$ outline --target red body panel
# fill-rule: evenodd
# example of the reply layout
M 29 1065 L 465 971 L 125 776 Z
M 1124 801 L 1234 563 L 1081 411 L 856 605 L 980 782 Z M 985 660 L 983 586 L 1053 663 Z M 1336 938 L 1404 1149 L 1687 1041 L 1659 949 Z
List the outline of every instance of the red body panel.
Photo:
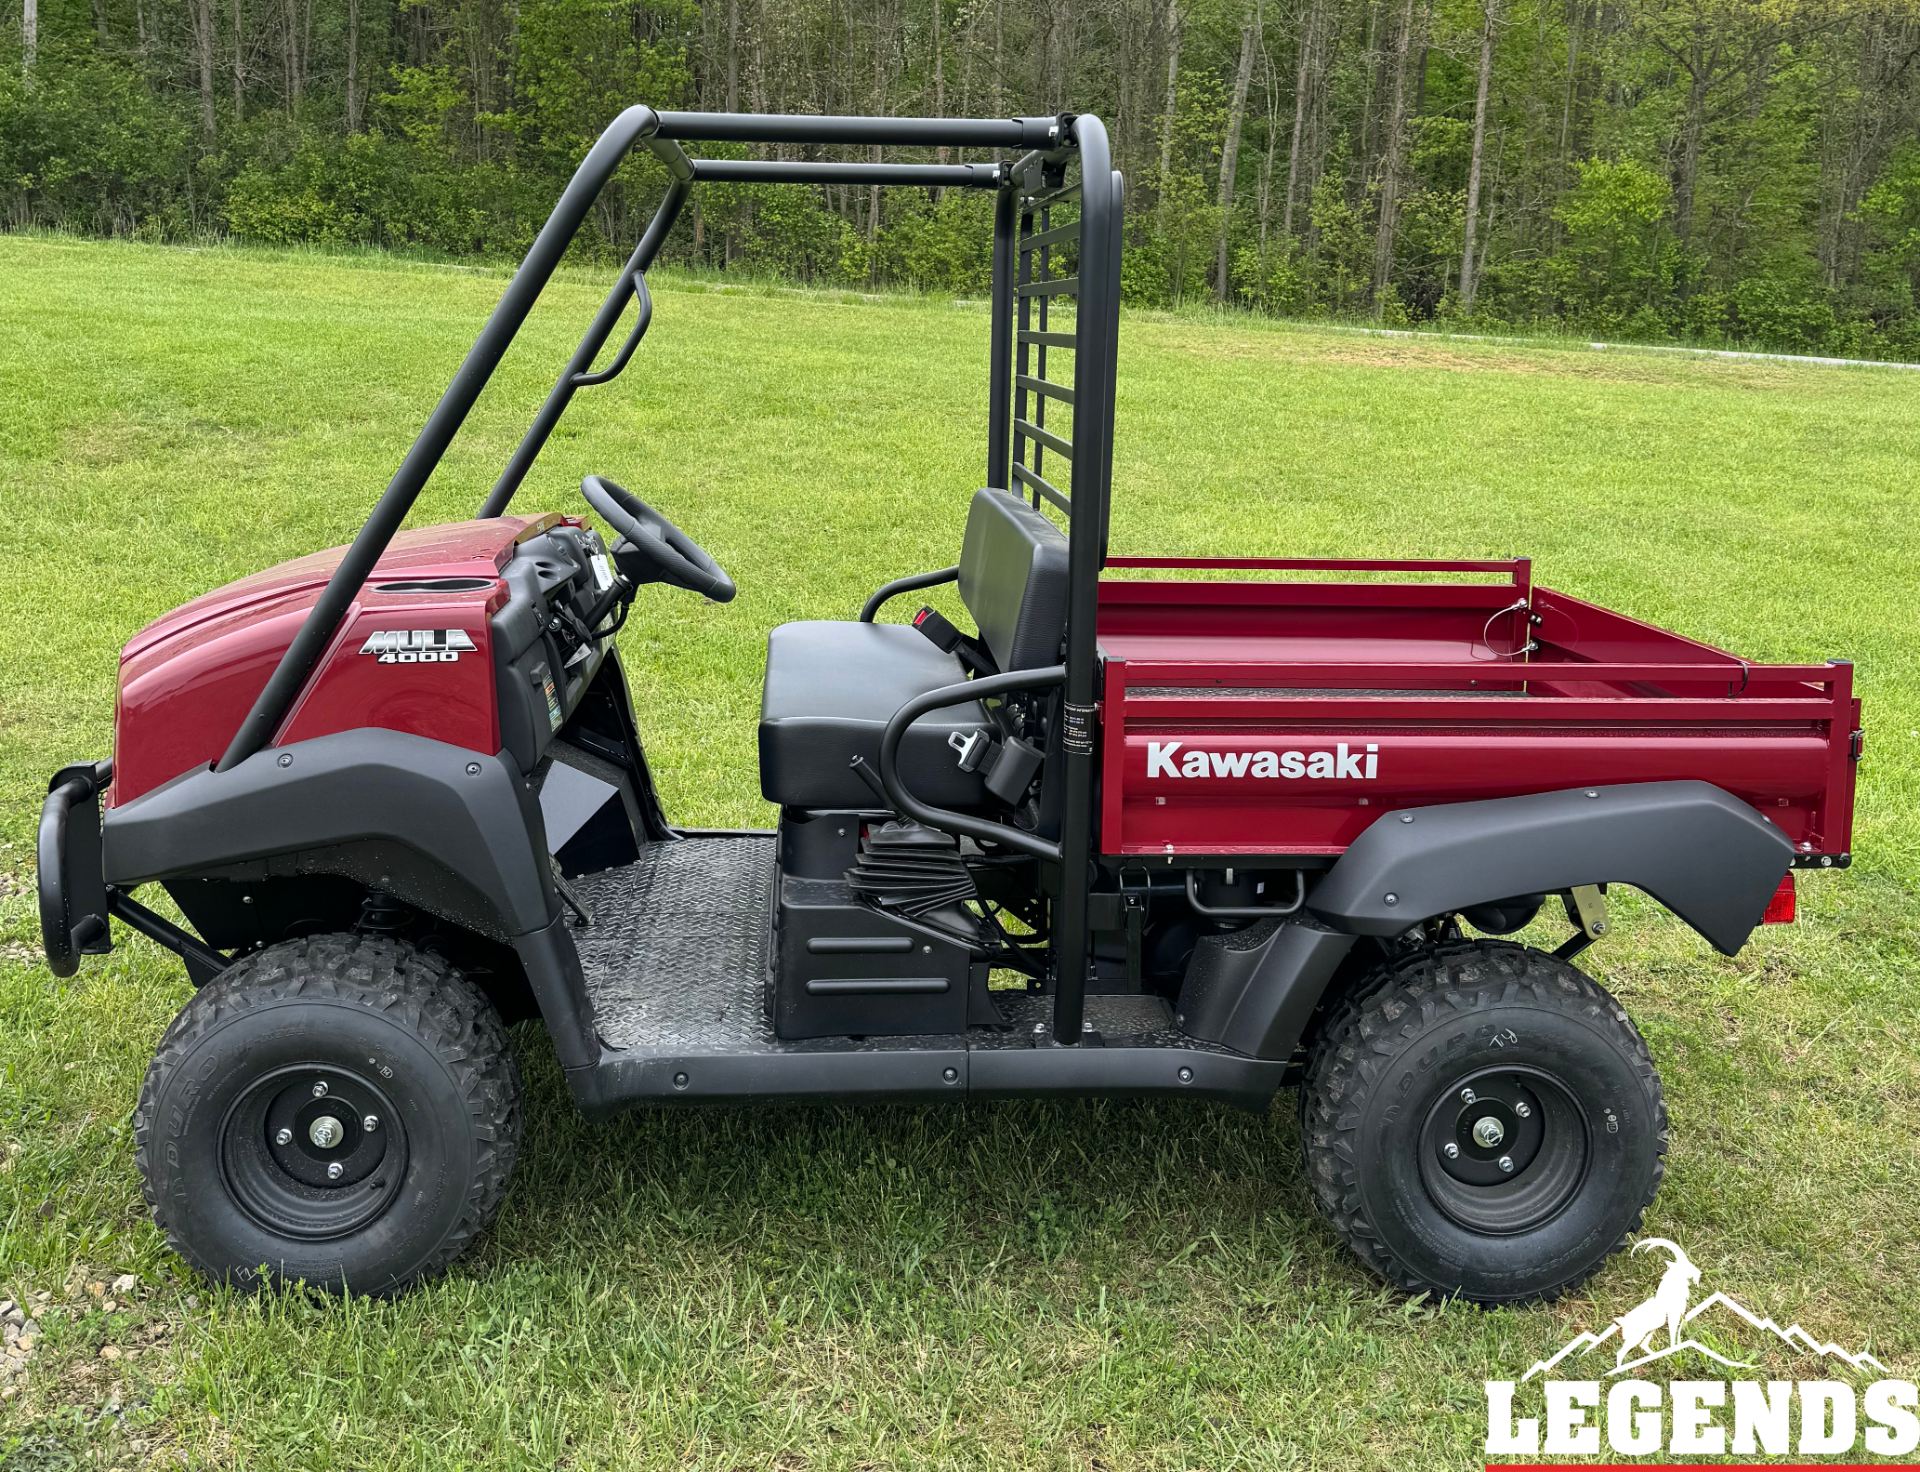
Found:
M 276 737 L 276 744 L 369 725 L 405 731 L 491 754 L 500 748 L 487 618 L 503 597 L 497 578 L 517 543 L 561 518 L 503 517 L 402 532 L 384 554 L 305 693 Z M 116 713 L 115 770 L 108 805 L 125 802 L 221 755 L 344 553 L 333 547 L 211 591 L 162 617 L 133 637 L 122 653 Z M 449 662 L 386 664 L 359 652 L 377 630 L 462 629 L 476 647 Z M 379 583 L 451 578 L 482 580 L 482 587 L 462 591 L 382 592 Z
M 1710 781 L 1754 805 L 1806 853 L 1844 853 L 1850 845 L 1853 786 L 1851 735 L 1859 727 L 1849 665 L 1764 667 L 1547 589 L 1533 588 L 1528 563 L 1352 563 L 1113 558 L 1110 567 L 1186 567 L 1225 571 L 1292 569 L 1508 573 L 1505 584 L 1106 580 L 1101 584 L 1099 637 L 1105 659 L 1100 850 L 1109 855 L 1338 854 L 1385 810 L 1606 784 L 1692 779 Z

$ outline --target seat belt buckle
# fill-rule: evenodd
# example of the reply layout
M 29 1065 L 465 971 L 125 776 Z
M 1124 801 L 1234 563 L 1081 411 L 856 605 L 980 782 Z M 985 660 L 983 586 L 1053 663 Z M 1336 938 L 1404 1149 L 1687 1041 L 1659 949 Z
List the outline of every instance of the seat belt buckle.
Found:
M 947 744 L 958 753 L 958 766 L 962 772 L 972 772 L 978 769 L 991 744 L 991 739 L 985 731 L 976 728 L 972 732 L 954 731 L 949 733 Z
M 922 606 L 912 619 L 913 626 L 943 652 L 951 653 L 957 648 L 964 637 L 960 629 L 944 616 L 929 606 Z

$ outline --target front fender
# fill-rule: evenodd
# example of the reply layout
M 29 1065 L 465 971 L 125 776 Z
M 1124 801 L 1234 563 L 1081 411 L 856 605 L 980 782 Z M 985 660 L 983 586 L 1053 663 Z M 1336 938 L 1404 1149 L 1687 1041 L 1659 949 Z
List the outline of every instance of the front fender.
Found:
M 1794 848 L 1785 835 L 1750 806 L 1706 781 L 1676 781 L 1589 788 L 1388 812 L 1361 834 L 1308 897 L 1308 908 L 1334 928 L 1376 937 L 1397 934 L 1426 918 L 1513 896 L 1605 883 L 1627 883 L 1652 894 L 1724 954 L 1733 955 L 1745 942 L 1791 864 Z
M 487 756 L 416 735 L 366 727 L 263 750 L 224 774 L 201 768 L 108 811 L 103 827 L 106 882 L 126 887 L 153 880 L 259 869 L 252 877 L 309 872 L 343 873 L 497 939 L 508 940 L 543 929 L 557 916 L 538 804 L 509 753 Z

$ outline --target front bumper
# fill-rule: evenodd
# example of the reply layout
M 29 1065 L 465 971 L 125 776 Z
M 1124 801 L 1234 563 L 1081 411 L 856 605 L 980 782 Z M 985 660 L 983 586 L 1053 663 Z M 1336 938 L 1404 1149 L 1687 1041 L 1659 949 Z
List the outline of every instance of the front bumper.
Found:
M 100 795 L 112 778 L 112 760 L 66 766 L 52 778 L 42 809 L 37 841 L 38 893 L 43 943 L 49 967 L 60 978 L 75 974 L 82 955 L 105 954 L 112 949 L 109 900 L 103 876 Z

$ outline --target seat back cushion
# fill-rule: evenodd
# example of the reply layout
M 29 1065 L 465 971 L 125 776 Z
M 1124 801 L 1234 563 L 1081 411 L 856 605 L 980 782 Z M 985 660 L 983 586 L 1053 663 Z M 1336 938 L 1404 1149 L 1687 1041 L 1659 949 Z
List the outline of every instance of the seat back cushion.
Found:
M 970 508 L 959 566 L 959 593 L 1002 672 L 1059 664 L 1068 608 L 1068 540 L 1054 522 L 1023 501 L 1002 490 L 984 488 L 976 492 Z

